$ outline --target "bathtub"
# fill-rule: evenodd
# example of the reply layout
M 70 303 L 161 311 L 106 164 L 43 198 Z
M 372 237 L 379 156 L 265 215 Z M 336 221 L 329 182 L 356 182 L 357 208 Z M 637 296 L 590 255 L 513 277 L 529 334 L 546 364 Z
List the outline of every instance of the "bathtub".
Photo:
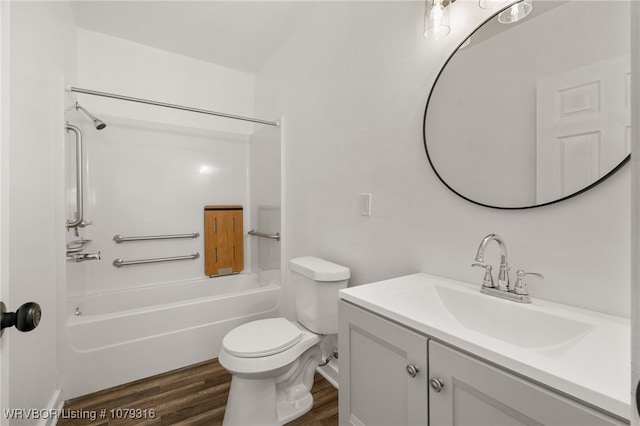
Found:
M 235 275 L 172 283 L 92 295 L 80 300 L 68 299 L 69 316 L 66 321 L 67 354 L 64 358 L 63 388 L 65 400 L 71 398 L 217 357 L 224 335 L 233 328 L 249 321 L 277 316 L 280 297 L 279 279 L 272 279 L 279 274 L 256 275 L 248 272 Z

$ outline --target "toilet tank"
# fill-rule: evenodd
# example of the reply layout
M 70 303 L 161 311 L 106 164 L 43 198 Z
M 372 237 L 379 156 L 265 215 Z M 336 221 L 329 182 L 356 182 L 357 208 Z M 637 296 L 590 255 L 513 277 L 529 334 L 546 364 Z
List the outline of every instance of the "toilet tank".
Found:
M 350 274 L 349 268 L 326 261 L 322 259 L 310 256 L 290 259 L 290 269 L 292 273 L 292 282 L 294 293 L 295 309 L 297 321 L 310 331 L 319 334 L 338 334 L 338 290 L 346 288 Z

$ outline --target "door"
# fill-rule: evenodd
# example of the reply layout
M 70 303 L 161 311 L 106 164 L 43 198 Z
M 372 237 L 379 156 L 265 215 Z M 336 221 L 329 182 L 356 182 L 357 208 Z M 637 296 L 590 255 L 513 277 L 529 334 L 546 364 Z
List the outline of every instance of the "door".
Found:
M 537 175 L 537 203 L 543 203 L 570 195 L 598 180 L 618 165 L 630 152 L 630 63 L 628 55 L 622 55 L 541 79 L 537 83 L 537 157 L 536 161 Z
M 6 16 L 4 4 L 0 4 L 0 101 L 0 141 L 0 182 L 4 182 L 8 172 L 2 167 L 4 155 L 7 151 L 7 142 L 8 144 L 5 108 L 7 104 L 6 99 L 6 92 L 4 82 L 5 71 L 4 67 L 6 63 L 5 59 L 6 55 L 5 42 L 5 22 Z M 5 211 L 7 207 L 6 199 L 9 195 L 0 187 L 0 300 L 7 300 L 8 290 L 6 276 L 7 254 L 5 248 L 6 233 L 5 226 Z M 2 338 L 0 338 L 0 417 L 8 405 L 7 401 L 8 395 L 8 371 L 9 363 L 7 346 Z
M 633 408 L 631 414 L 631 424 L 635 426 L 640 425 L 640 312 L 640 265 L 640 224 L 640 161 L 638 161 L 638 153 L 640 153 L 640 139 L 637 132 L 640 127 L 640 81 L 637 77 L 632 80 L 632 126 L 635 130 L 632 142 L 632 149 L 634 153 L 634 160 L 631 161 L 632 167 L 631 192 L 631 230 L 632 234 L 631 255 L 631 289 L 630 293 L 631 305 L 631 335 L 632 363 L 631 367 L 634 396 L 632 404 Z M 640 28 L 640 3 L 632 1 L 631 8 L 632 27 L 635 31 L 631 39 L 632 65 L 632 73 L 636 76 L 640 75 Z
M 8 404 L 6 400 L 8 387 L 7 379 L 8 375 L 8 352 L 4 343 L 4 339 L 0 338 L 0 416 L 3 416 L 4 410 L 8 408 Z M 2 272 L 4 260 L 0 260 L 0 297 L 4 301 L 6 292 L 5 289 L 6 286 L 3 277 Z M 0 225 L 0 242 L 2 239 L 2 228 Z M 0 248 L 0 259 L 3 259 L 3 254 Z M 0 205 L 0 212 L 2 209 Z

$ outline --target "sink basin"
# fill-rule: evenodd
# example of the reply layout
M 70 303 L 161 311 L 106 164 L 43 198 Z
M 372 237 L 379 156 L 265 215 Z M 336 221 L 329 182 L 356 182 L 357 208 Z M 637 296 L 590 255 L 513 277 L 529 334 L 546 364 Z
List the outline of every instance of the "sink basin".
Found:
M 466 328 L 523 348 L 536 350 L 541 353 L 551 356 L 556 356 L 565 352 L 578 341 L 594 329 L 594 325 L 538 309 L 532 305 L 525 305 L 462 289 L 458 289 L 448 286 L 436 285 L 436 293 L 442 305 L 454 319 Z

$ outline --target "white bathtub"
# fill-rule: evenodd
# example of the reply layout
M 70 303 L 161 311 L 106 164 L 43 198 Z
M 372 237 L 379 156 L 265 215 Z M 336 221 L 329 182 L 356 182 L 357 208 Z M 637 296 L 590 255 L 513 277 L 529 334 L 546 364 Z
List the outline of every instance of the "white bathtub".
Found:
M 64 361 L 64 399 L 71 398 L 217 357 L 223 336 L 233 328 L 248 321 L 277 316 L 281 288 L 275 280 L 259 280 L 257 274 L 243 273 L 237 275 L 158 285 L 135 289 L 92 295 L 80 301 L 69 300 L 69 315 L 66 325 L 67 354 Z M 82 315 L 73 315 L 77 306 Z

